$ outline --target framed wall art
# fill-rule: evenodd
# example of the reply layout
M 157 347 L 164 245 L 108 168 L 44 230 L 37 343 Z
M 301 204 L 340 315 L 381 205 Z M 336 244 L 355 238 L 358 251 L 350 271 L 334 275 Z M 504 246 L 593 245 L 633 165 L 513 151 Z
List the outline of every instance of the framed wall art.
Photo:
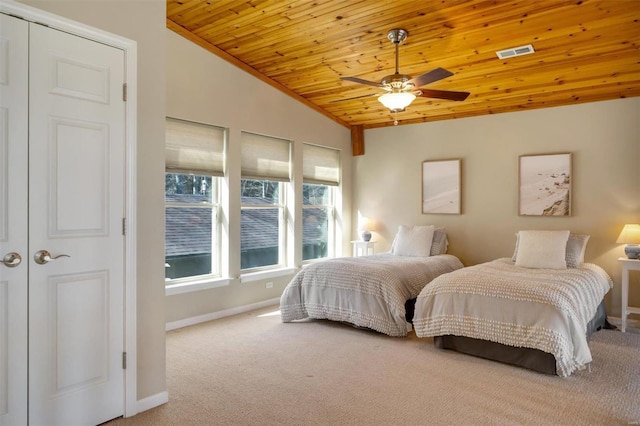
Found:
M 572 180 L 572 157 L 571 153 L 520 155 L 519 160 L 519 215 L 526 216 L 571 216 Z
M 424 161 L 422 164 L 422 214 L 461 214 L 461 159 L 452 159 L 450 160 L 444 160 Z

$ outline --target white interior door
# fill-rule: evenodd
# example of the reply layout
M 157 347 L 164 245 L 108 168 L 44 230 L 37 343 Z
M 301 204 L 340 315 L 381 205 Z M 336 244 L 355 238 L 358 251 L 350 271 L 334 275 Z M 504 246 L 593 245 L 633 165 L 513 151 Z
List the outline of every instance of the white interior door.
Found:
M 29 173 L 29 424 L 97 424 L 124 414 L 124 372 L 122 362 L 124 343 L 124 238 L 121 225 L 124 216 L 125 108 L 122 94 L 124 79 L 124 54 L 122 50 L 36 24 L 30 24 Z
M 28 23 L 0 13 L 0 262 L 0 347 L 0 425 L 24 425 L 27 421 L 27 309 L 28 280 L 27 219 L 28 119 Z

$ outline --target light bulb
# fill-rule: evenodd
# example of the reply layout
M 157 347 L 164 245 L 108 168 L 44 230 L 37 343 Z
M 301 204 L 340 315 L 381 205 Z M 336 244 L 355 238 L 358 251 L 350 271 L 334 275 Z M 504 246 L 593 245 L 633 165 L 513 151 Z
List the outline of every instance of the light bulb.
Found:
M 404 110 L 407 106 L 411 104 L 416 97 L 413 93 L 409 92 L 395 92 L 393 93 L 387 93 L 379 97 L 378 99 L 382 104 L 393 112 L 399 112 Z

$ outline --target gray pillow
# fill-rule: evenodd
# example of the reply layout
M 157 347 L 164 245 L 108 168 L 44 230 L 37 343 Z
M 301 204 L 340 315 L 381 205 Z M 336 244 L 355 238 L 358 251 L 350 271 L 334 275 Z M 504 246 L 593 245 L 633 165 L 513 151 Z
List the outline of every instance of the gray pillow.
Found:
M 590 235 L 575 235 L 571 234 L 567 242 L 566 253 L 566 262 L 568 268 L 576 268 L 581 266 L 584 262 L 584 256 L 586 248 Z
M 448 241 L 444 226 L 440 228 L 436 228 L 434 231 L 430 254 L 432 256 L 443 254 L 446 254 L 448 245 Z

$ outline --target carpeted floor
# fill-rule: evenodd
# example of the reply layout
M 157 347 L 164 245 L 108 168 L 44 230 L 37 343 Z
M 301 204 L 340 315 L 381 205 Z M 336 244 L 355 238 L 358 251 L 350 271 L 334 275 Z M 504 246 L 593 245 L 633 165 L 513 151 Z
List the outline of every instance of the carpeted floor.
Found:
M 167 333 L 167 354 L 169 403 L 132 417 L 109 422 L 108 426 L 131 425 L 491 425 L 617 425 L 640 424 L 640 334 L 606 330 L 595 333 L 590 342 L 593 360 L 590 371 L 579 371 L 567 378 L 544 375 L 519 368 L 435 348 L 431 339 L 418 339 L 413 333 L 407 338 L 395 338 L 329 321 L 307 321 L 300 323 L 281 324 L 277 306 L 173 331 Z

